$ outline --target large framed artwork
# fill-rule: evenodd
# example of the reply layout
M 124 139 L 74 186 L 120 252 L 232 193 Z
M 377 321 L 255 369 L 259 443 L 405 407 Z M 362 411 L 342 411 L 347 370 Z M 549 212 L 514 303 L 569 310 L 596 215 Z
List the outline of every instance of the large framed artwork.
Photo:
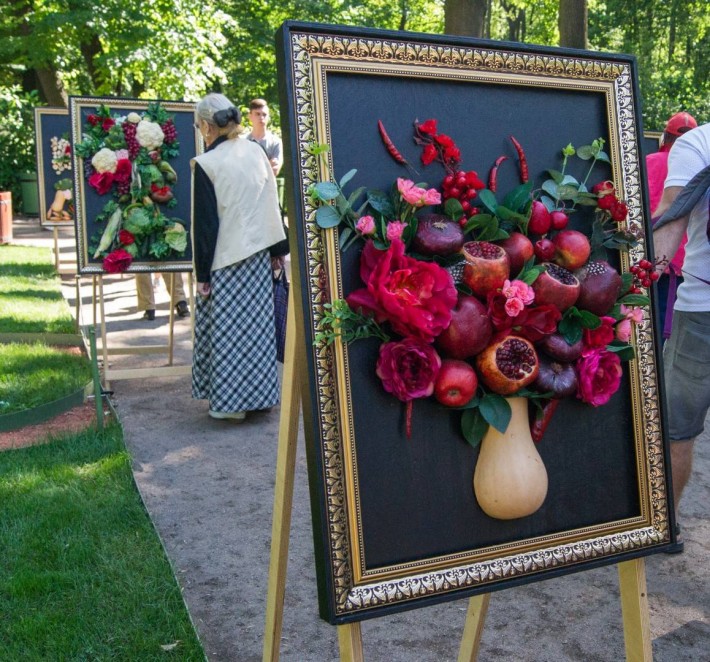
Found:
M 299 334 L 305 351 L 304 411 L 321 615 L 332 623 L 344 623 L 448 599 L 459 598 L 660 551 L 674 541 L 651 262 L 635 61 L 632 57 L 437 36 L 287 22 L 277 36 L 284 140 L 294 175 L 287 185 Z
M 70 119 L 76 207 L 76 231 L 79 274 L 187 271 L 191 271 L 191 183 L 190 160 L 199 152 L 200 142 L 194 127 L 194 104 L 175 101 L 151 101 L 102 97 L 70 97 Z
M 70 135 L 69 114 L 65 108 L 43 107 L 36 107 L 34 111 L 35 127 L 36 157 L 39 193 L 39 214 L 40 224 L 47 227 L 74 226 L 73 176 Z

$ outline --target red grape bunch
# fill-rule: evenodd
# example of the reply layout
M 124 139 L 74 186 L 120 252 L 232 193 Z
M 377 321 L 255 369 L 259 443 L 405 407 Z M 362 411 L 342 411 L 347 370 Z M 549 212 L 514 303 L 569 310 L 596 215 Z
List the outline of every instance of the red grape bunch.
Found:
M 128 150 L 130 159 L 135 160 L 140 150 L 140 145 L 136 137 L 137 125 L 128 121 L 122 123 L 122 127 Z

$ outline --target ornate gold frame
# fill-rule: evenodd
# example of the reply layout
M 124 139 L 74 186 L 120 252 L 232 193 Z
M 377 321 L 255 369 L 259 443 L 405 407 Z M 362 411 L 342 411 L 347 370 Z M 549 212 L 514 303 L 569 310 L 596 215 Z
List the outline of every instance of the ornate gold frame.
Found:
M 668 498 L 658 388 L 659 373 L 654 351 L 650 316 L 647 311 L 635 337 L 638 358 L 630 366 L 637 470 L 641 509 L 640 517 L 450 555 L 370 570 L 366 569 L 359 509 L 359 495 L 347 348 L 340 343 L 312 347 L 314 412 L 319 412 L 314 434 L 320 443 L 323 523 L 328 548 L 325 552 L 330 591 L 331 620 L 342 621 L 365 617 L 374 610 L 474 589 L 484 593 L 488 584 L 592 562 L 607 562 L 621 554 L 648 553 L 650 548 L 670 541 Z M 318 328 L 325 302 L 342 297 L 340 255 L 334 230 L 320 230 L 315 221 L 316 208 L 308 198 L 309 186 L 328 178 L 326 167 L 308 149 L 312 142 L 329 144 L 328 73 L 335 72 L 476 81 L 506 85 L 550 86 L 596 92 L 605 95 L 610 131 L 609 149 L 614 179 L 629 203 L 629 225 L 642 233 L 645 225 L 632 70 L 629 61 L 561 52 L 522 52 L 511 48 L 436 42 L 411 36 L 377 34 L 370 38 L 340 30 L 314 29 L 297 25 L 283 33 L 290 79 L 293 110 L 289 118 L 296 171 L 294 196 L 305 225 L 297 230 L 303 234 L 307 265 L 300 287 L 305 290 L 304 323 L 312 336 Z M 635 262 L 646 252 L 643 240 L 630 256 Z

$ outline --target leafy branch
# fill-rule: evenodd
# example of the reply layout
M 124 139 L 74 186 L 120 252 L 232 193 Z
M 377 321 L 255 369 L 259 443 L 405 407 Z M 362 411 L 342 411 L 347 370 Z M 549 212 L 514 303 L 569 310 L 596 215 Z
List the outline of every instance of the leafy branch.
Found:
M 323 342 L 330 346 L 338 337 L 346 343 L 370 337 L 377 337 L 383 342 L 387 342 L 391 339 L 374 319 L 352 309 L 345 300 L 339 299 L 323 305 L 324 310 L 323 315 L 318 325 L 319 330 L 315 335 L 314 345 Z

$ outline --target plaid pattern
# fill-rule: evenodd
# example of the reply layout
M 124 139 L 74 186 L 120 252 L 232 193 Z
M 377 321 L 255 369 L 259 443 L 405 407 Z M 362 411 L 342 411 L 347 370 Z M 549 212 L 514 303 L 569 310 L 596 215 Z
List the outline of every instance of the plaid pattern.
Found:
M 194 398 L 209 400 L 210 410 L 222 412 L 251 411 L 268 408 L 278 403 L 279 390 L 276 354 L 273 300 L 271 288 L 271 268 L 268 250 L 258 253 L 237 264 L 211 272 L 211 295 L 206 299 L 198 297 L 196 310 L 192 376 L 192 393 Z

